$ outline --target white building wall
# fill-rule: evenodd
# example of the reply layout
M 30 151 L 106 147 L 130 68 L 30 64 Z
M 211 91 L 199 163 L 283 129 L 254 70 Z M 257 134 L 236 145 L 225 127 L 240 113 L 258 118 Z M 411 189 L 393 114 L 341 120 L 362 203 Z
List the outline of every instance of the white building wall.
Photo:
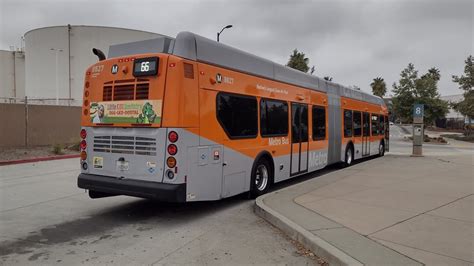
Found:
M 82 105 L 83 83 L 84 73 L 88 66 L 98 61 L 97 57 L 92 54 L 92 48 L 97 48 L 103 51 L 107 55 L 109 45 L 155 38 L 161 35 L 153 33 L 126 29 L 94 26 L 71 26 L 70 31 L 68 29 L 68 25 L 36 29 L 25 33 L 26 71 L 26 95 L 30 98 L 47 98 L 52 100 L 42 101 L 47 104 L 55 104 L 56 92 L 56 76 L 58 79 L 58 95 L 60 99 L 60 104 Z M 57 71 L 56 68 L 56 53 L 58 57 Z M 60 48 L 62 52 L 55 52 Z M 74 100 L 68 101 L 69 97 Z
M 25 92 L 28 97 L 32 101 L 39 98 L 43 99 L 48 98 L 52 99 L 56 98 L 56 52 L 50 49 L 61 49 L 64 51 L 58 53 L 58 94 L 59 98 L 68 98 L 68 58 L 68 33 L 67 26 L 52 27 L 37 29 L 25 33 L 26 72 L 25 86 L 26 84 Z M 54 104 L 54 101 L 49 102 Z
M 0 102 L 13 102 L 19 98 L 24 98 L 25 94 L 25 84 L 24 80 L 25 76 L 25 68 L 24 53 L 20 51 L 4 51 L 0 50 Z
M 4 98 L 9 97 L 13 97 L 14 83 L 14 52 L 10 51 L 0 51 L 0 97 L 2 98 L 0 102 L 4 102 Z
M 23 52 L 15 52 L 15 80 L 14 97 L 17 99 L 23 99 L 25 96 L 25 53 Z

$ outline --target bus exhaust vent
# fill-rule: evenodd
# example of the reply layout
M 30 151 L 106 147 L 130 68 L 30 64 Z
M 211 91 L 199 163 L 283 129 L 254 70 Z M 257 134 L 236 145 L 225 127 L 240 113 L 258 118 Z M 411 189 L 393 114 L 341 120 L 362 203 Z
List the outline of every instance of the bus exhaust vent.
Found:
M 93 152 L 98 152 L 111 153 L 126 154 L 145 155 L 152 156 L 156 156 L 156 139 L 152 138 L 144 137 L 122 136 L 94 136 Z
M 149 84 L 147 79 L 128 79 L 124 80 L 118 80 L 106 82 L 104 83 L 103 92 L 103 101 L 115 101 L 138 100 L 145 100 L 149 98 Z

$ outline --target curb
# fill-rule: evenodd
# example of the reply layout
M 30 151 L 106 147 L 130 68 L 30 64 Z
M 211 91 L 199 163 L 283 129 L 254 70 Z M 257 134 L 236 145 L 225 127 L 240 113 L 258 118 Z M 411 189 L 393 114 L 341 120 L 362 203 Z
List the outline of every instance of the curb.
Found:
M 0 161 L 0 166 L 10 165 L 17 164 L 29 163 L 43 161 L 57 160 L 62 159 L 78 158 L 81 156 L 78 154 L 71 154 L 67 155 L 51 156 L 45 157 L 41 157 L 26 159 L 14 160 L 4 161 Z
M 264 202 L 265 198 L 273 194 L 271 193 L 256 198 L 254 212 L 259 216 L 266 220 L 270 223 L 284 232 L 291 238 L 300 242 L 306 247 L 318 256 L 322 258 L 331 265 L 363 265 L 363 264 L 326 241 L 320 238 L 284 216 L 267 206 Z

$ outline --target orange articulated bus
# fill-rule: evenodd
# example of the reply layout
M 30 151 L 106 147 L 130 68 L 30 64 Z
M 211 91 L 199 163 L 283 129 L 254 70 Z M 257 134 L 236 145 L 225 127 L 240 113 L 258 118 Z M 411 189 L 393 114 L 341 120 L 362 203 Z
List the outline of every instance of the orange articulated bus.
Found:
M 357 159 L 374 155 L 382 156 L 389 147 L 388 111 L 381 98 L 342 86 L 289 68 L 189 32 L 180 32 L 176 38 L 162 37 L 156 39 L 110 46 L 108 60 L 102 55 L 99 62 L 88 68 L 85 77 L 81 138 L 81 173 L 78 178 L 78 187 L 88 189 L 91 198 L 125 195 L 176 202 L 216 200 L 247 192 L 254 197 L 265 193 L 273 183 L 318 170 L 330 164 L 341 163 L 349 166 Z

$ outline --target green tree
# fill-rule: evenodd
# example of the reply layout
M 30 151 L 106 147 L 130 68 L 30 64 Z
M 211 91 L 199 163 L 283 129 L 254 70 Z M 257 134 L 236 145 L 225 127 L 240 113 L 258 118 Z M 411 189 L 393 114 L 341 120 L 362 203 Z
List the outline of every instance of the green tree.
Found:
M 473 65 L 474 58 L 471 54 L 465 61 L 464 75 L 459 76 L 455 75 L 452 76 L 452 81 L 459 84 L 459 89 L 463 90 L 464 100 L 460 102 L 456 103 L 452 103 L 453 108 L 458 111 L 462 114 L 468 117 L 469 121 L 469 125 L 471 125 L 471 120 L 474 116 L 474 93 L 473 89 L 474 85 L 474 63 Z M 466 133 L 470 134 L 470 129 Z
M 441 77 L 439 69 L 435 68 L 430 68 L 427 73 L 423 75 L 416 81 L 415 100 L 418 103 L 424 104 L 425 108 L 424 115 L 424 122 L 427 124 L 431 124 L 438 118 L 443 118 L 448 111 L 448 103 L 440 98 L 437 85 Z
M 393 84 L 393 90 L 394 96 L 392 101 L 393 105 L 393 111 L 395 116 L 403 122 L 411 122 L 412 109 L 415 99 L 414 100 L 415 83 L 418 78 L 418 72 L 414 69 L 414 65 L 411 63 L 401 72 L 400 77 L 401 77 L 398 84 L 396 83 Z
M 474 63 L 473 65 L 474 58 L 471 54 L 465 61 L 464 75 L 460 76 L 454 75 L 452 76 L 453 82 L 458 83 L 460 87 L 458 87 L 466 92 L 472 91 L 472 89 L 474 86 Z
M 310 69 L 309 64 L 309 58 L 305 57 L 305 54 L 301 52 L 298 52 L 298 50 L 294 48 L 292 56 L 291 54 L 290 57 L 290 58 L 287 64 L 287 66 L 301 71 L 305 73 L 307 73 L 309 70 Z
M 372 91 L 374 95 L 381 97 L 385 96 L 385 95 L 387 91 L 386 84 L 383 78 L 379 77 L 375 78 L 374 78 L 372 83 L 369 85 L 372 87 Z
M 394 96 L 393 99 L 393 110 L 396 116 L 400 118 L 404 122 L 412 122 L 412 107 L 416 103 L 425 105 L 424 122 L 427 124 L 431 124 L 438 118 L 444 117 L 448 110 L 448 103 L 440 99 L 437 85 L 441 77 L 438 69 L 434 68 L 429 69 L 428 72 L 420 77 L 418 77 L 418 71 L 414 69 L 414 65 L 410 63 L 400 74 L 401 77 L 398 84 L 394 82 L 393 89 Z

